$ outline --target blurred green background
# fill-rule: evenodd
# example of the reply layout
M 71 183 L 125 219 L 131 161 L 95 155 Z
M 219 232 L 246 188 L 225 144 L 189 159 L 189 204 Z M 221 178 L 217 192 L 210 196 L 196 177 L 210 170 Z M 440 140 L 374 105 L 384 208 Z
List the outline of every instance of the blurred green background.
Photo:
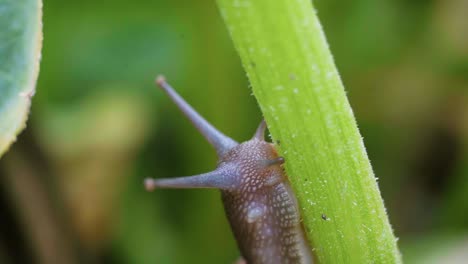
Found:
M 142 183 L 145 177 L 168 177 L 196 174 L 214 169 L 216 161 L 215 152 L 154 84 L 154 77 L 162 72 L 181 94 L 204 116 L 223 132 L 240 141 L 250 138 L 262 116 L 251 93 L 245 74 L 213 0 L 185 1 L 152 1 L 92 0 L 72 1 L 44 0 L 44 43 L 40 77 L 28 126 L 13 147 L 0 161 L 0 263 L 231 263 L 239 256 L 216 190 L 162 190 L 147 194 Z M 413 1 L 391 0 L 359 0 L 355 1 L 315 0 L 317 9 L 352 105 L 382 192 L 392 225 L 407 263 L 464 263 L 468 257 L 468 30 L 466 16 L 467 0 Z

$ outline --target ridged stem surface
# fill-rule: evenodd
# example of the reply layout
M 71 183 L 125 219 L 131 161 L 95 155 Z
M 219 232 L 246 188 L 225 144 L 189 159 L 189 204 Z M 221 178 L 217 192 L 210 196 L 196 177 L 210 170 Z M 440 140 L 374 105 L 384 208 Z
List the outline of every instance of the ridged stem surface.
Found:
M 401 263 L 401 258 L 367 154 L 352 111 L 315 10 L 309 0 L 217 0 L 220 11 L 230 33 L 252 86 L 253 91 L 268 124 L 272 137 L 277 143 L 280 154 L 286 158 L 286 169 L 298 199 L 307 236 L 319 263 Z

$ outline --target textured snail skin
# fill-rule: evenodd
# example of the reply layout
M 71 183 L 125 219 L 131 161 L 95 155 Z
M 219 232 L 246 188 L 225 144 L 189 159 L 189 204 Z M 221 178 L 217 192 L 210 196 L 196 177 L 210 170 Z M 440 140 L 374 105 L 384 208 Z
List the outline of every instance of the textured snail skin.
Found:
M 304 233 L 296 200 L 282 166 L 284 159 L 278 156 L 273 144 L 264 141 L 265 122 L 261 123 L 252 139 L 239 144 L 217 130 L 205 120 L 173 90 L 161 76 L 156 82 L 169 96 L 194 125 L 214 147 L 218 155 L 218 165 L 214 171 L 194 176 L 162 179 L 146 179 L 145 184 L 148 191 L 157 188 L 220 188 L 226 214 L 244 260 L 249 264 L 308 264 L 313 263 L 313 258 Z M 241 260 L 239 263 L 246 263 Z
M 237 241 L 238 246 L 247 263 L 259 264 L 268 263 L 272 264 L 299 263 L 313 263 L 300 221 L 300 217 L 297 205 L 287 179 L 280 164 L 267 165 L 264 161 L 277 159 L 277 155 L 273 145 L 262 140 L 253 139 L 239 145 L 222 158 L 220 162 L 233 163 L 236 168 L 235 175 L 238 180 L 237 185 L 227 190 L 222 190 L 222 197 L 227 217 Z

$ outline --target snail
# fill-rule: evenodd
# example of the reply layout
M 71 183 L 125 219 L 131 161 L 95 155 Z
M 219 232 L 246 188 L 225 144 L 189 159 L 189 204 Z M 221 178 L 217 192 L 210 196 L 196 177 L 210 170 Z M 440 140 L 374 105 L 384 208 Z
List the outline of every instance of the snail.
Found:
M 242 256 L 238 263 L 259 264 L 284 264 L 288 263 L 303 264 L 313 263 L 313 257 L 310 249 L 301 223 L 298 205 L 282 166 L 285 161 L 283 157 L 279 157 L 273 144 L 264 140 L 266 125 L 265 121 L 261 122 L 252 138 L 242 143 L 238 143 L 217 130 L 192 108 L 166 81 L 161 75 L 156 81 L 157 85 L 171 98 L 178 107 L 215 149 L 218 157 L 217 168 L 213 171 L 193 176 L 159 179 L 145 178 L 145 187 L 149 191 L 159 188 L 215 188 L 220 190 L 225 211 Z

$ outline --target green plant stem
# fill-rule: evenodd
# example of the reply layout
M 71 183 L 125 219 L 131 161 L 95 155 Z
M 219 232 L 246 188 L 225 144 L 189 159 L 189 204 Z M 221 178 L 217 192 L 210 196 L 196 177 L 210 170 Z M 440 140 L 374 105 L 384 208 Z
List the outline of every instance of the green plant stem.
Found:
M 307 235 L 314 253 L 319 263 L 401 263 L 401 257 L 380 194 L 378 187 L 351 109 L 321 27 L 310 0 L 217 0 L 221 13 L 233 40 L 274 140 L 280 140 L 278 152 L 286 158 L 286 168 L 299 202 Z

